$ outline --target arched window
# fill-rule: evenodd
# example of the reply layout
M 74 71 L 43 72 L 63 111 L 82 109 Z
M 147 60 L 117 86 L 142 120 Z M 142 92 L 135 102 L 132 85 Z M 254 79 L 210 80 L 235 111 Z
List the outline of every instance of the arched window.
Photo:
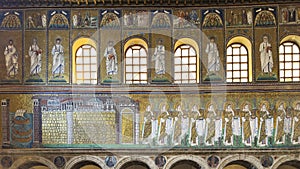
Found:
M 177 83 L 197 83 L 197 55 L 196 51 L 192 46 L 185 44 L 178 46 L 176 50 L 175 49 L 174 60 L 174 82 Z
M 296 43 L 288 41 L 283 43 L 279 46 L 279 63 L 280 77 L 280 81 L 283 82 L 287 82 L 300 81 L 300 56 L 299 47 Z
M 248 51 L 246 47 L 242 44 L 238 43 L 233 43 L 227 47 L 226 60 L 226 82 L 230 82 L 228 83 L 235 82 L 249 82 L 249 76 Z
M 140 84 L 147 83 L 147 52 L 144 46 L 140 45 L 131 45 L 133 46 L 129 46 L 125 52 L 125 83 L 128 84 Z
M 93 46 L 86 44 L 79 47 L 76 52 L 75 59 L 75 72 L 76 74 L 75 79 L 75 83 L 80 84 L 97 84 L 97 54 L 96 50 Z

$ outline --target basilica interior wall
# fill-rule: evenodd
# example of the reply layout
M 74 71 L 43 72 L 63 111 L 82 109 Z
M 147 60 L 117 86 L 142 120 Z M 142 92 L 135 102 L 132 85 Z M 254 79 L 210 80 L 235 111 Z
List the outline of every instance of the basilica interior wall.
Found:
M 300 104 L 299 80 L 282 80 L 280 65 L 280 56 L 279 46 L 285 42 L 291 42 L 300 47 L 300 7 L 298 2 L 293 5 L 277 4 L 270 5 L 210 7 L 187 7 L 183 8 L 173 7 L 164 9 L 151 7 L 135 8 L 64 8 L 58 9 L 44 8 L 0 9 L 0 55 L 0 80 L 0 99 L 3 103 L 9 100 L 9 113 L 13 113 L 14 117 L 25 111 L 30 114 L 37 112 L 34 98 L 44 97 L 55 98 L 68 97 L 72 98 L 99 97 L 124 97 L 129 98 L 138 105 L 137 113 L 139 117 L 135 128 L 129 119 L 136 116 L 130 113 L 121 117 L 122 123 L 119 130 L 112 128 L 131 138 L 124 141 L 134 142 L 134 135 L 138 135 L 138 143 L 142 143 L 143 124 L 146 118 L 147 108 L 150 104 L 153 114 L 158 118 L 165 104 L 168 112 L 176 112 L 180 105 L 184 114 L 190 114 L 196 104 L 198 112 L 207 116 L 210 104 L 214 104 L 216 112 L 221 112 L 222 119 L 226 119 L 226 108 L 230 104 L 236 114 L 243 111 L 245 104 L 249 104 L 250 110 L 259 117 L 262 106 L 266 105 L 269 112 L 276 124 L 278 109 L 282 103 L 284 108 L 292 117 L 296 117 L 297 104 Z M 195 49 L 197 61 L 195 82 L 185 84 L 177 83 L 175 79 L 175 50 L 186 43 Z M 146 49 L 146 83 L 140 84 L 130 84 L 126 82 L 126 54 L 128 48 L 135 45 L 139 45 Z M 227 48 L 234 43 L 245 45 L 247 52 L 248 73 L 245 82 L 232 83 L 228 81 Z M 95 77 L 89 82 L 81 81 L 77 72 L 76 61 L 77 50 L 84 45 L 89 45 L 96 49 Z M 265 74 L 262 69 L 260 57 L 260 46 L 266 35 L 271 46 L 273 63 L 272 70 Z M 212 74 L 208 69 L 208 56 L 206 48 L 213 36 L 218 49 L 220 62 L 220 69 Z M 63 47 L 64 69 L 61 74 L 53 73 L 53 56 L 52 51 L 56 43 L 59 38 Z M 165 73 L 163 77 L 157 75 L 153 56 L 160 39 L 165 49 Z M 117 73 L 111 76 L 107 72 L 107 63 L 104 54 L 111 41 L 117 55 Z M 43 137 L 49 147 L 68 147 L 69 142 L 66 135 L 62 138 L 52 135 L 40 133 L 36 136 Z M 8 70 L 5 51 L 9 44 L 11 39 L 17 53 L 13 69 Z M 36 38 L 40 51 L 39 69 L 32 70 L 32 59 L 30 50 Z M 40 115 L 42 123 L 52 123 L 50 119 Z M 60 124 L 67 124 L 67 118 L 55 120 Z M 36 145 L 23 145 L 22 142 L 15 147 L 32 147 Z M 4 126 L 3 112 L 7 112 L 2 108 L 1 125 Z M 285 147 L 298 147 L 288 142 Z M 69 133 L 68 129 L 64 128 L 62 133 Z M 43 140 L 33 140 L 33 144 L 37 141 L 43 144 Z M 137 129 L 136 133 L 125 129 Z M 299 79 L 299 73 L 295 72 L 294 76 Z M 299 50 L 294 56 L 300 58 Z M 109 115 L 102 118 L 112 118 L 116 117 Z M 39 131 L 47 131 L 45 126 Z M 2 127 L 0 137 L 4 137 Z M 79 121 L 85 118 L 77 116 Z M 2 144 L 10 140 L 2 140 Z M 75 144 L 87 143 L 79 141 Z M 67 117 L 67 111 L 62 112 Z M 58 132 L 62 126 L 56 128 Z M 115 126 L 117 122 L 109 125 Z M 96 120 L 91 118 L 91 123 Z

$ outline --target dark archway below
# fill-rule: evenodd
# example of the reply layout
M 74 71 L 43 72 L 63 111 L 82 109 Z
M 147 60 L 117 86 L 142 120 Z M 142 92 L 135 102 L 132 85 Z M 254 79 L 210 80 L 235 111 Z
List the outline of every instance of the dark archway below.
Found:
M 33 169 L 37 168 L 50 169 L 50 168 L 43 164 L 39 162 L 29 162 L 24 164 L 21 166 L 17 168 L 20 169 L 29 169 L 33 168 Z
M 170 169 L 201 169 L 202 167 L 197 163 L 193 161 L 189 160 L 181 160 L 183 161 L 179 161 L 171 166 Z
M 277 169 L 299 169 L 300 167 L 300 161 L 294 160 L 290 161 L 285 162 L 278 167 Z
M 121 168 L 122 169 L 150 169 L 150 167 L 146 164 L 142 162 L 138 161 L 130 161 L 132 162 L 128 162 L 124 164 Z
M 87 166 L 91 166 L 89 167 L 93 166 L 93 168 L 97 168 L 98 167 L 100 169 L 102 169 L 101 166 L 100 166 L 94 162 L 90 161 L 84 161 L 80 162 L 76 164 L 71 168 L 74 169 L 81 169 L 86 167 Z
M 231 169 L 240 167 L 240 169 L 246 168 L 247 169 L 256 169 L 258 168 L 249 162 L 241 160 L 236 160 L 238 161 L 233 161 L 226 165 L 224 169 Z

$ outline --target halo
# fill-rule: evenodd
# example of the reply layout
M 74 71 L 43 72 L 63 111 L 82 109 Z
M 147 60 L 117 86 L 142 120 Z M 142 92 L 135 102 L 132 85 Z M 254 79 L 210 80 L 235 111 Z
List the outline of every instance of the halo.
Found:
M 292 105 L 294 109 L 295 107 L 296 109 L 297 104 L 300 104 L 300 100 L 296 100 L 298 101 L 294 101 Z
M 268 101 L 261 101 L 259 105 L 259 111 L 261 109 L 264 104 L 265 104 L 267 111 L 270 107 L 270 106 Z
M 55 39 L 55 43 L 57 40 L 62 41 L 62 40 L 61 36 L 57 36 Z
M 164 105 L 166 106 L 166 110 L 170 109 L 169 108 L 169 106 L 166 102 L 162 102 L 159 106 L 159 110 L 161 110 Z
M 213 105 L 216 110 L 216 106 L 215 108 L 216 104 L 213 102 L 208 102 L 205 107 L 205 110 L 208 110 L 209 106 L 212 105 Z
M 283 104 L 284 108 L 288 107 L 287 106 L 286 102 L 281 100 L 279 101 L 277 101 L 276 104 L 276 111 L 278 109 L 281 104 Z
M 189 106 L 191 110 L 192 110 L 194 106 L 196 106 L 198 111 L 200 106 L 198 105 L 200 104 L 194 103 L 190 103 Z
M 158 38 L 156 41 L 158 44 L 159 41 L 163 42 L 163 39 L 162 38 Z
M 177 110 L 178 106 L 181 106 L 181 110 L 183 108 L 183 104 L 181 102 L 177 102 L 175 103 L 173 108 L 175 109 L 173 110 Z
M 263 34 L 262 37 L 263 40 L 265 36 L 266 38 L 267 36 L 269 43 L 271 40 L 271 36 L 268 34 Z
M 223 106 L 224 106 L 223 109 L 224 110 L 226 110 L 228 105 L 231 105 L 233 110 L 235 109 L 235 103 L 231 101 L 226 101 L 228 102 L 225 102 Z
M 241 103 L 240 108 L 242 111 L 246 105 L 248 105 L 250 110 L 252 109 L 252 106 L 250 102 L 249 101 L 245 101 Z

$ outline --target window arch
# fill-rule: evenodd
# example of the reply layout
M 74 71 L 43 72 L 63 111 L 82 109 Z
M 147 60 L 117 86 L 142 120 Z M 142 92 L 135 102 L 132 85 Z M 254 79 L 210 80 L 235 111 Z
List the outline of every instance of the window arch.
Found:
M 226 50 L 226 82 L 229 83 L 239 83 L 252 82 L 252 45 L 249 39 L 246 38 L 241 36 L 237 36 L 237 37 L 232 38 L 228 43 Z
M 227 47 L 226 60 L 226 81 L 229 82 L 248 82 L 249 77 L 248 76 L 249 72 L 248 74 L 249 67 L 248 69 L 248 51 L 246 47 L 242 44 L 238 43 L 233 43 Z
M 184 45 L 180 45 L 175 51 L 174 58 L 174 82 L 177 83 L 197 83 L 197 55 L 196 51 L 192 46 L 187 44 L 182 44 Z
M 124 79 L 126 84 L 143 84 L 147 83 L 148 79 L 147 67 L 148 61 L 147 62 L 148 57 L 147 48 L 144 46 L 147 46 L 145 42 L 141 39 L 136 38 L 129 40 L 125 45 L 125 77 Z
M 94 41 L 88 38 L 81 38 L 77 40 L 76 40 L 73 46 L 73 82 L 79 84 L 97 84 L 97 80 L 98 74 L 97 76 L 98 66 L 96 45 Z
M 174 79 L 174 83 L 181 84 L 187 84 L 198 83 L 199 81 L 199 48 L 197 43 L 195 40 L 188 38 L 181 38 L 175 43 L 174 48 L 175 49 L 174 56 L 174 76 L 173 74 Z
M 300 52 L 299 45 L 291 41 L 284 41 L 279 47 L 279 58 L 280 82 L 289 82 L 300 81 Z

